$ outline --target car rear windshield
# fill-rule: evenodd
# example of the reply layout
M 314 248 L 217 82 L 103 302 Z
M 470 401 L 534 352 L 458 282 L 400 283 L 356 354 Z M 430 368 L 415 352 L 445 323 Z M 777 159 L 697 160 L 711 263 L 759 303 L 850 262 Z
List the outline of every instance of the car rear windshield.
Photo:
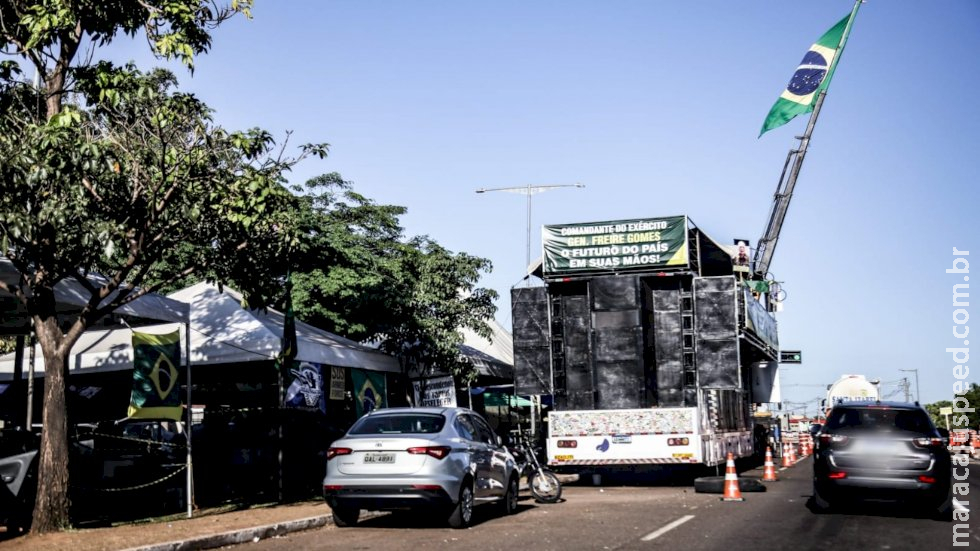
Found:
M 357 435 L 404 434 L 433 434 L 441 431 L 445 423 L 445 418 L 438 414 L 429 414 L 407 413 L 405 414 L 388 414 L 362 417 L 350 430 L 348 434 Z
M 927 434 L 932 433 L 932 428 L 927 415 L 924 411 L 912 409 L 900 409 L 884 407 L 870 407 L 866 408 L 836 408 L 832 410 L 824 427 L 826 431 L 847 428 L 865 428 L 870 430 L 891 431 L 895 430 Z

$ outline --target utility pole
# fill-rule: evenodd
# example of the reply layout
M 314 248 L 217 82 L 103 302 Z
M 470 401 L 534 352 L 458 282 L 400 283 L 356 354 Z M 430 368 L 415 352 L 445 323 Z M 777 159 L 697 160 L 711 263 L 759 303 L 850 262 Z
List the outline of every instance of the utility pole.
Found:
M 529 272 L 530 268 L 531 258 L 532 208 L 532 195 L 558 188 L 583 188 L 586 186 L 581 183 L 571 184 L 545 185 L 533 186 L 529 184 L 525 186 L 508 187 L 500 188 L 481 188 L 476 190 L 476 193 L 483 193 L 495 191 L 510 192 L 527 196 L 526 204 L 527 230 L 526 247 L 526 266 L 525 270 Z M 525 273 L 525 277 L 529 274 Z
M 915 376 L 915 397 L 916 401 L 921 401 L 921 397 L 919 392 L 919 388 L 918 369 L 901 369 L 898 371 L 905 372 L 914 372 Z M 906 402 L 910 401 L 907 393 L 906 398 Z
M 902 381 L 902 385 L 904 392 L 905 402 L 910 402 L 910 383 L 908 378 L 903 377 Z

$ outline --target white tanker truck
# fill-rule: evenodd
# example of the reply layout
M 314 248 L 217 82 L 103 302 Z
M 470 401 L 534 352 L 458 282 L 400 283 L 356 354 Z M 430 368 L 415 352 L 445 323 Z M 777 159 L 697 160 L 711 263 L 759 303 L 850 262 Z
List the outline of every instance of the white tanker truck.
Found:
M 879 382 L 877 379 L 869 380 L 863 375 L 842 375 L 837 381 L 828 386 L 828 393 L 823 405 L 825 416 L 835 404 L 839 402 L 862 401 L 875 401 L 880 399 Z

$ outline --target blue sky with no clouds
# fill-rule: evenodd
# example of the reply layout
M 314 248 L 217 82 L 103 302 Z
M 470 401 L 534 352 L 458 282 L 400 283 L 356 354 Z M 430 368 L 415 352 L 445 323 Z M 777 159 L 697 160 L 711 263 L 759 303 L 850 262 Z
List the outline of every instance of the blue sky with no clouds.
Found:
M 501 293 L 498 318 L 509 327 L 509 288 L 520 281 L 525 258 L 526 214 L 523 196 L 505 193 L 475 194 L 476 188 L 585 183 L 585 189 L 559 189 L 533 197 L 534 249 L 540 249 L 540 225 L 686 214 L 719 242 L 761 236 L 784 157 L 804 128 L 805 116 L 756 139 L 762 121 L 809 46 L 852 8 L 848 0 L 813 2 L 652 2 L 259 1 L 252 21 L 234 19 L 215 33 L 212 52 L 198 59 L 195 75 L 176 69 L 182 85 L 215 108 L 217 121 L 228 128 L 263 127 L 280 137 L 292 130 L 291 143 L 330 142 L 330 158 L 301 165 L 292 175 L 297 181 L 336 170 L 374 201 L 408 207 L 403 223 L 409 235 L 427 234 L 449 248 L 491 259 L 495 269 L 482 283 Z M 976 98 L 980 77 L 980 3 L 969 0 L 929 2 L 871 0 L 862 7 L 820 117 L 771 269 L 787 290 L 786 309 L 778 315 L 782 347 L 804 350 L 805 364 L 784 370 L 785 399 L 814 405 L 827 384 L 843 374 L 858 373 L 892 383 L 917 368 L 924 402 L 951 396 L 953 362 L 945 347 L 963 346 L 953 335 L 951 288 L 963 278 L 945 274 L 954 246 L 980 257 L 977 174 L 980 161 L 980 109 Z M 112 59 L 154 65 L 139 40 L 114 44 Z

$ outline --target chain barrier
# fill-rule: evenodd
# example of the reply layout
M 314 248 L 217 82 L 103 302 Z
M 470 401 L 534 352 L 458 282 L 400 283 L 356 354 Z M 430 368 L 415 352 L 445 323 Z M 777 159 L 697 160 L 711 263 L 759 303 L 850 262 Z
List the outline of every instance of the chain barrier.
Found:
M 146 483 L 128 487 L 116 488 L 92 488 L 72 485 L 72 487 L 83 491 L 96 492 L 102 492 L 111 493 L 116 492 L 131 491 L 146 488 L 163 482 L 175 476 L 186 469 L 186 464 L 181 466 L 174 471 L 157 480 Z
M 159 446 L 161 447 L 168 446 L 173 448 L 186 449 L 186 445 L 172 442 L 164 442 L 153 440 L 137 438 L 136 437 L 93 432 L 94 433 L 89 433 L 82 438 L 82 440 L 86 440 L 88 436 L 95 437 L 121 440 Z M 114 451 L 126 451 L 124 450 L 111 450 Z

